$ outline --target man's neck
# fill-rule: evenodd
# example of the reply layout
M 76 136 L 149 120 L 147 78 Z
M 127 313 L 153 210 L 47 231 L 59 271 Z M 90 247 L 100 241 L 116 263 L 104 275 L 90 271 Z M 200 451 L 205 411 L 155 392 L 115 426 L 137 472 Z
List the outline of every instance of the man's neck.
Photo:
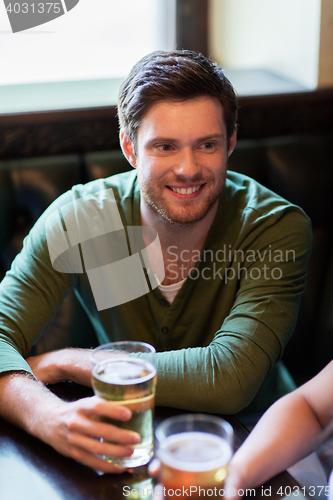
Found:
M 163 254 L 165 271 L 165 278 L 162 283 L 164 285 L 169 285 L 183 280 L 194 266 L 204 245 L 206 239 L 215 217 L 218 205 L 218 202 L 213 206 L 202 220 L 189 224 L 178 224 L 170 222 L 158 214 L 141 199 L 141 204 L 140 208 L 141 216 L 141 225 L 151 227 L 157 231 L 161 245 Z

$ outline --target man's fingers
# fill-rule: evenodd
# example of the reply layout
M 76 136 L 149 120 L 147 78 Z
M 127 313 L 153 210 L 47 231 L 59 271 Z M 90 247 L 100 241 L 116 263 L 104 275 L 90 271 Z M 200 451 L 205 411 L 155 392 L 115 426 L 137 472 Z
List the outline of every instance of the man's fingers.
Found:
M 85 465 L 101 472 L 108 473 L 113 473 L 120 474 L 128 470 L 124 467 L 108 463 L 104 459 L 92 454 L 81 448 L 77 448 L 73 454 L 72 458 Z
M 73 439 L 76 445 L 77 434 L 82 434 L 90 439 L 95 438 L 93 442 L 96 443 L 96 439 L 102 439 L 104 442 L 117 444 L 125 446 L 133 446 L 141 442 L 141 436 L 137 433 L 133 431 L 121 428 L 117 426 L 117 420 L 122 421 L 118 417 L 127 421 L 131 413 L 127 408 L 111 404 L 98 397 L 86 398 L 73 403 L 75 411 L 68 416 L 67 421 L 67 439 L 71 445 Z M 105 416 L 106 412 L 106 417 L 115 421 L 115 423 L 104 422 L 98 419 Z
M 131 456 L 133 452 L 133 447 L 106 442 L 107 441 L 92 438 L 79 433 L 72 433 L 69 440 L 70 445 L 75 448 L 79 448 L 95 455 L 102 455 L 120 457 L 118 458 L 124 457 Z
M 126 407 L 121 405 L 121 402 L 115 404 L 97 396 L 93 396 L 79 401 L 84 402 L 81 409 L 84 409 L 89 413 L 100 416 L 108 417 L 108 418 L 122 421 L 126 421 L 130 420 L 132 416 L 132 412 Z
M 115 425 L 109 423 L 99 422 L 94 422 L 92 431 L 91 431 L 90 435 L 98 437 L 102 437 L 105 441 L 112 442 L 129 445 L 135 445 L 141 443 L 141 435 L 135 432 L 125 429 L 120 428 Z
M 70 432 L 84 433 L 88 436 L 93 437 L 102 438 L 106 441 L 128 445 L 135 445 L 141 443 L 141 436 L 136 432 L 118 427 L 116 421 L 128 421 L 132 414 L 127 408 L 111 404 L 99 398 L 86 398 L 81 405 L 76 405 L 78 410 L 76 415 L 74 414 L 68 425 Z M 102 417 L 110 418 L 116 422 L 114 424 L 98 420 Z
M 117 426 L 117 421 L 128 421 L 132 414 L 130 410 L 119 405 L 112 404 L 96 396 L 62 404 L 54 423 L 57 432 L 52 435 L 52 444 L 55 449 L 68 456 L 91 467 L 104 472 L 119 472 L 119 467 L 103 461 L 102 457 L 107 456 L 119 458 L 132 456 L 134 450 L 133 446 L 141 442 L 141 436 L 137 433 Z M 114 424 L 99 420 L 101 417 L 113 419 Z M 121 467 L 121 471 L 126 470 Z

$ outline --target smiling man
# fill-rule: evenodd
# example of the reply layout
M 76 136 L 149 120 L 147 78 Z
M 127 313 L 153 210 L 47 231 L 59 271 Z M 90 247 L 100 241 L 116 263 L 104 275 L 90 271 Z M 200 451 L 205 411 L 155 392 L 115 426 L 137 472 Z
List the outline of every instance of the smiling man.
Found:
M 48 325 L 69 289 L 73 289 L 88 314 L 100 343 L 122 339 L 145 341 L 155 346 L 158 377 L 156 404 L 195 411 L 234 414 L 256 400 L 256 408 L 263 409 L 294 386 L 279 361 L 295 326 L 301 295 L 304 289 L 311 242 L 310 222 L 302 210 L 245 176 L 227 170 L 227 161 L 236 143 L 237 102 L 232 86 L 219 67 L 199 54 L 188 51 L 151 53 L 136 64 L 120 89 L 118 108 L 121 148 L 133 169 L 129 172 L 74 188 L 57 199 L 36 224 L 0 287 L 1 415 L 51 445 L 60 452 L 104 472 L 116 472 L 115 467 L 95 455 L 129 455 L 139 436 L 98 421 L 100 415 L 121 420 L 130 419 L 130 412 L 94 397 L 71 403 L 60 401 L 44 385 L 66 379 L 90 385 L 91 370 L 88 350 L 70 348 L 28 358 L 31 347 Z M 116 281 L 122 262 L 119 255 L 130 247 L 133 226 L 139 229 L 145 244 L 125 262 L 138 264 L 132 277 L 129 266 L 123 282 Z M 121 300 L 132 286 L 144 281 L 142 260 L 150 281 L 146 292 L 133 292 L 131 299 Z M 110 287 L 102 286 L 97 300 L 94 286 L 97 277 L 101 281 L 107 276 Z M 107 299 L 119 289 L 118 302 L 111 308 Z M 153 245 L 147 234 L 148 227 L 158 232 Z M 123 237 L 114 245 L 113 232 Z M 157 271 L 161 255 L 164 273 Z
M 235 146 L 236 138 L 236 130 L 228 139 L 221 104 L 216 98 L 206 97 L 198 97 L 182 101 L 164 101 L 154 104 L 141 121 L 137 136 L 136 154 L 134 154 L 132 142 L 123 130 L 120 135 L 121 145 L 127 159 L 136 170 L 138 183 L 142 195 L 140 208 L 142 225 L 153 227 L 157 230 L 164 250 L 165 278 L 162 284 L 167 285 L 180 282 L 184 277 L 184 270 L 188 273 L 195 264 L 195 260 L 191 259 L 189 265 L 184 269 L 185 262 L 179 255 L 185 250 L 194 255 L 194 250 L 200 251 L 215 217 L 218 205 L 218 201 L 226 180 L 227 158 Z M 178 270 L 174 260 L 174 252 L 171 256 L 167 249 L 171 247 L 177 236 Z
M 236 130 L 229 141 L 227 136 L 221 104 L 214 98 L 199 97 L 190 100 L 177 102 L 168 101 L 155 104 L 145 115 L 138 132 L 137 155 L 133 154 L 131 143 L 124 132 L 121 133 L 121 142 L 123 150 L 131 165 L 137 169 L 138 182 L 143 196 L 142 217 L 145 222 L 150 220 L 148 206 L 167 221 L 176 224 L 191 224 L 210 218 L 205 224 L 210 226 L 217 210 L 218 200 L 225 182 L 227 158 L 236 143 Z

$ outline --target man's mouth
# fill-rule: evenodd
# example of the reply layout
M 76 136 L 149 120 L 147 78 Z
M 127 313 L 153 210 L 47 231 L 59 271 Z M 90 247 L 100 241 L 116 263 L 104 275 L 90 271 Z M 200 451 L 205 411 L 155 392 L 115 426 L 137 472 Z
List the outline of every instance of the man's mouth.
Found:
M 179 187 L 166 186 L 174 192 L 183 195 L 189 195 L 197 192 L 203 185 L 199 185 L 197 186 L 190 187 L 186 188 L 184 187 L 178 188 Z

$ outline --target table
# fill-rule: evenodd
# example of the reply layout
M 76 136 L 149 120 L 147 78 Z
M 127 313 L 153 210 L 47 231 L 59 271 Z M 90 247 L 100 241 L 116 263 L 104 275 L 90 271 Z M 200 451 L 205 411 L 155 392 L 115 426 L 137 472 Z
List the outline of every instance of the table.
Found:
M 147 467 L 136 468 L 134 474 L 126 473 L 119 476 L 106 474 L 102 475 L 91 469 L 59 454 L 49 446 L 0 418 L 0 500 L 127 500 L 149 500 L 148 490 L 152 489 L 153 485 L 152 479 L 147 475 Z M 280 490 L 288 492 L 298 485 L 288 473 L 284 472 L 261 487 L 257 489 L 257 496 L 268 497 L 272 500 L 280 500 L 284 497 L 276 493 Z M 73 400 L 87 396 L 92 395 L 92 390 L 70 382 L 63 382 L 49 388 L 64 400 Z M 235 433 L 235 449 L 239 447 L 248 434 L 248 430 L 233 416 L 225 417 L 233 426 Z M 165 418 L 183 412 L 179 410 L 164 408 L 156 408 L 156 425 Z M 140 496 L 135 493 L 145 488 L 146 493 Z M 298 500 L 303 497 L 299 494 Z M 130 494 L 132 489 L 135 494 Z

